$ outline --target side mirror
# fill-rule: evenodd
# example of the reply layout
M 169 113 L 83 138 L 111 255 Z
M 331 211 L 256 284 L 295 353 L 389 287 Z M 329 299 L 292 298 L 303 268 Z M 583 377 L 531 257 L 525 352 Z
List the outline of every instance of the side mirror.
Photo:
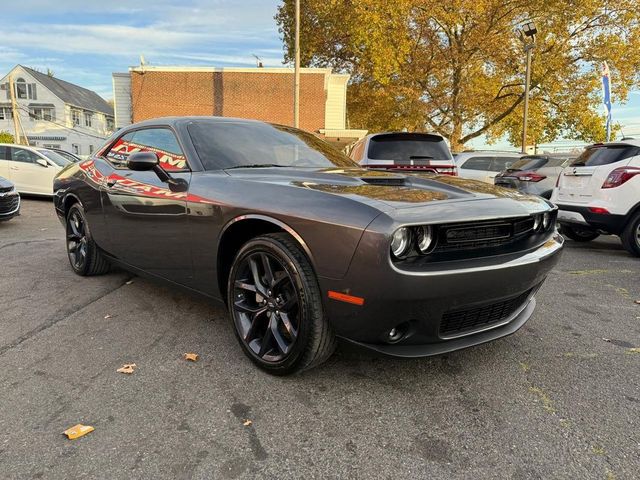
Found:
M 135 171 L 145 171 L 154 170 L 159 164 L 159 159 L 157 154 L 153 152 L 137 152 L 130 154 L 127 160 L 127 165 L 128 169 Z
M 48 167 L 49 166 L 46 160 L 42 159 L 43 158 L 38 158 L 37 160 L 36 158 L 36 163 L 44 167 Z

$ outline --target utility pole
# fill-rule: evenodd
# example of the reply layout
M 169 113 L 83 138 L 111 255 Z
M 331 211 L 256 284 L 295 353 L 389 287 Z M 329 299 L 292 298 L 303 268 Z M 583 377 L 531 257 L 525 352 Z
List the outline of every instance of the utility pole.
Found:
M 532 55 L 532 51 L 534 47 L 534 43 L 529 43 L 525 45 L 526 59 L 526 70 L 524 106 L 523 126 L 522 139 L 522 153 L 525 154 L 527 153 L 527 133 L 528 115 L 529 101 L 530 81 L 531 67 Z
M 19 116 L 19 111 L 17 103 L 15 96 L 15 92 L 13 79 L 13 75 L 11 73 L 9 76 L 9 85 L 11 105 L 13 122 L 14 126 L 14 140 L 16 144 L 22 144 L 20 132 L 21 128 Z
M 300 101 L 299 97 L 300 93 L 300 0 L 295 0 L 295 43 L 294 47 L 295 53 L 294 78 L 294 127 L 299 129 L 299 105 Z

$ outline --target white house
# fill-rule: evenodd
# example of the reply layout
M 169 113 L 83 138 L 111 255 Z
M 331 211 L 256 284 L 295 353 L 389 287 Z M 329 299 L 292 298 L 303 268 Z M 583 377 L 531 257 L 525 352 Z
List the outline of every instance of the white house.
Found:
M 9 87 L 9 77 L 12 76 L 17 107 L 23 129 L 31 145 L 54 148 L 60 148 L 79 155 L 88 155 L 97 149 L 114 129 L 113 107 L 95 92 L 54 77 L 23 66 L 17 65 L 5 76 L 0 79 L 0 131 L 14 132 L 14 124 L 12 115 L 11 94 Z

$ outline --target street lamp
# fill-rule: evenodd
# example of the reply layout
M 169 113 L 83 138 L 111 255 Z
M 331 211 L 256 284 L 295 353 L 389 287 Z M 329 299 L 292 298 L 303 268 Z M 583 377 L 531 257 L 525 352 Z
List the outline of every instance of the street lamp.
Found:
M 537 33 L 537 29 L 534 23 L 529 20 L 522 25 L 519 31 L 520 38 L 524 45 L 524 49 L 526 56 L 526 63 L 524 109 L 522 139 L 522 153 L 526 155 L 527 139 L 528 106 L 529 104 L 530 74 L 531 69 L 532 53 L 533 48 L 535 48 L 535 36 Z

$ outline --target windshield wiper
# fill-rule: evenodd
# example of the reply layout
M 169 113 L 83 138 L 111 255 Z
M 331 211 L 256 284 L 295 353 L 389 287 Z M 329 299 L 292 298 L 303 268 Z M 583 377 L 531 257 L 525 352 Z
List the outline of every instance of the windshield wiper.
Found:
M 260 168 L 281 167 L 286 167 L 285 165 L 273 164 L 250 164 L 246 165 L 238 165 L 226 168 L 224 169 L 227 170 L 233 169 L 248 168 Z

